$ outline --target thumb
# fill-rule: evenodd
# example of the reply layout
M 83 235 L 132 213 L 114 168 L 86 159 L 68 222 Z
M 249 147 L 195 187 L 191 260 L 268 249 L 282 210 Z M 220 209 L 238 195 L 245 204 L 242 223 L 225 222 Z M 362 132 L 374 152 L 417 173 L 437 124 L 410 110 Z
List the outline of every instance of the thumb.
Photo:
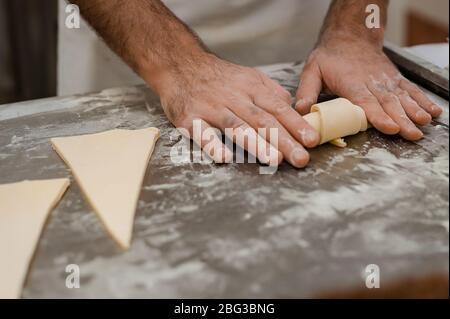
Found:
M 303 115 L 309 113 L 312 105 L 316 103 L 319 95 L 322 89 L 322 78 L 321 73 L 319 67 L 316 63 L 310 63 L 305 66 L 300 77 L 299 87 L 296 94 L 297 100 L 295 107 L 298 112 Z

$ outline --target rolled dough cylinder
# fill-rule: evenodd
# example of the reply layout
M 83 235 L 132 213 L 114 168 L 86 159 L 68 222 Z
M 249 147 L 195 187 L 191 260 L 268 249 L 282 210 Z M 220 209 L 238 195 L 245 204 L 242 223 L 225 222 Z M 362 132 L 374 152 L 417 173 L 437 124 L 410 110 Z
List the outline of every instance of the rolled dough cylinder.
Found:
M 356 134 L 362 131 L 366 131 L 368 127 L 367 119 L 364 110 L 360 107 L 353 104 L 348 100 L 343 98 L 339 98 L 337 99 L 318 104 L 313 105 L 310 113 L 303 117 L 313 128 L 319 132 L 321 139 L 319 144 L 323 144 L 329 142 L 341 147 L 345 147 L 346 143 L 342 139 L 342 137 Z

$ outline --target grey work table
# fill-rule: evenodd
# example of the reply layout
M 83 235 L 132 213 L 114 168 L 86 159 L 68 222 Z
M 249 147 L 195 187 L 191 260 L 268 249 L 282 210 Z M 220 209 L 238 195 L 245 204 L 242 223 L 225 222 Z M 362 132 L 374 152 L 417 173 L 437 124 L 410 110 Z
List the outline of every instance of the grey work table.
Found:
M 184 298 L 211 297 L 310 297 L 330 290 L 364 286 L 365 266 L 376 263 L 380 268 L 382 285 L 406 277 L 438 272 L 448 273 L 449 205 L 449 159 L 448 102 L 429 93 L 430 97 L 446 110 L 442 116 L 424 129 L 425 137 L 415 144 L 396 137 L 386 137 L 372 130 L 347 139 L 349 146 L 344 149 L 326 145 L 311 151 L 312 161 L 307 169 L 296 169 L 284 163 L 274 175 L 259 175 L 259 164 L 236 164 L 222 165 L 190 163 L 189 158 L 181 156 L 174 163 L 170 154 L 185 142 L 167 120 L 160 108 L 158 99 L 144 85 L 130 88 L 109 89 L 98 93 L 40 100 L 0 106 L 0 183 L 71 176 L 72 185 L 51 216 L 40 241 L 23 293 L 24 298 L 120 297 L 141 298 L 180 297 Z M 125 252 L 121 251 L 105 231 L 100 221 L 84 200 L 68 169 L 50 146 L 49 139 L 53 137 L 92 133 L 117 128 L 137 129 L 154 125 L 162 130 L 162 135 L 149 164 L 136 214 L 132 248 Z M 265 67 L 265 71 L 291 91 L 295 91 L 300 65 L 287 64 Z M 81 289 L 69 289 L 65 287 L 66 275 L 65 269 L 68 264 L 78 264 L 81 271 Z

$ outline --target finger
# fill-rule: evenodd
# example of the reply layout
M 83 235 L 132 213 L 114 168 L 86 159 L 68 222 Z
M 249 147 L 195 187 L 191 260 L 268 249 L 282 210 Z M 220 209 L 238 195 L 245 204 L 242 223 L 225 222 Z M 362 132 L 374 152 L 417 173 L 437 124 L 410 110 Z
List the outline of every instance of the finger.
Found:
M 186 121 L 183 126 L 187 129 L 193 141 L 216 163 L 231 163 L 233 159 L 233 154 L 222 142 L 219 138 L 217 134 L 217 129 L 212 128 L 206 121 L 197 118 L 192 120 Z
M 422 126 L 426 125 L 430 123 L 432 119 L 431 115 L 425 111 L 419 106 L 415 100 L 413 100 L 407 92 L 400 89 L 396 93 L 400 100 L 401 105 L 410 119 L 415 123 Z
M 401 79 L 399 84 L 402 89 L 408 92 L 409 95 L 416 101 L 418 105 L 426 111 L 433 117 L 437 117 L 441 114 L 443 110 L 431 101 L 416 85 L 405 79 Z
M 355 97 L 350 99 L 353 103 L 363 108 L 367 117 L 369 123 L 382 133 L 389 135 L 394 135 L 400 133 L 400 128 L 385 112 L 375 96 L 368 91 L 361 96 Z
M 301 168 L 306 166 L 310 158 L 308 153 L 300 143 L 290 135 L 286 129 L 271 115 L 266 112 L 262 109 L 249 102 L 248 103 L 242 102 L 239 105 L 235 104 L 229 108 L 241 118 L 245 118 L 251 127 L 257 130 L 268 129 L 275 129 L 278 134 L 277 144 L 277 149 L 282 153 L 284 158 L 291 164 L 296 167 Z
M 402 106 L 398 97 L 394 93 L 387 90 L 388 89 L 383 89 L 378 86 L 371 86 L 369 88 L 374 95 L 382 106 L 384 110 L 389 116 L 393 120 L 397 123 L 400 128 L 399 134 L 404 138 L 408 140 L 418 140 L 422 138 L 423 134 L 414 124 L 408 117 L 405 112 Z
M 222 130 L 228 138 L 232 139 L 234 143 L 235 143 L 252 155 L 256 157 L 260 162 L 268 165 L 275 166 L 279 165 L 283 159 L 282 155 L 275 147 L 270 144 L 263 138 L 252 128 L 247 123 L 230 111 L 227 110 L 222 112 L 219 116 L 214 116 L 210 121 Z
M 303 115 L 309 113 L 312 105 L 316 103 L 322 88 L 322 78 L 321 73 L 319 67 L 316 63 L 306 64 L 301 76 L 300 79 L 299 87 L 296 94 L 297 101 L 295 107 L 298 112 Z
M 279 123 L 286 128 L 289 133 L 303 145 L 309 148 L 317 146 L 320 141 L 319 133 L 306 122 L 301 115 L 300 115 L 288 104 L 272 96 L 265 94 L 260 94 L 253 97 L 254 104 L 258 106 L 276 118 Z

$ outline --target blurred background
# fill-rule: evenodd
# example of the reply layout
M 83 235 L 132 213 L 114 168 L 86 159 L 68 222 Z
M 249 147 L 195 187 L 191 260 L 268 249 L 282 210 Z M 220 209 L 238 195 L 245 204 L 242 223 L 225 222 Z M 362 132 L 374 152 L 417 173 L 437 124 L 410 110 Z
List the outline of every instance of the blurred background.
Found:
M 0 104 L 60 95 L 66 95 L 99 90 L 109 87 L 141 83 L 140 79 L 111 52 L 83 21 L 80 29 L 69 29 L 64 26 L 66 1 L 62 0 L 0 0 Z M 315 42 L 330 1 L 326 0 L 284 0 L 284 5 L 276 5 L 271 0 L 229 0 L 222 16 L 208 17 L 208 10 L 213 9 L 215 0 L 167 0 L 167 5 L 181 18 L 196 30 L 209 47 L 221 56 L 234 62 L 252 66 L 301 60 L 305 58 Z M 386 39 L 398 45 L 408 47 L 432 43 L 442 43 L 448 51 L 449 0 L 391 0 Z M 300 6 L 305 14 L 297 15 L 297 10 L 290 10 L 291 6 Z M 414 52 L 427 56 L 428 52 L 419 46 Z M 448 52 L 446 61 L 442 67 L 448 66 Z M 261 19 L 265 22 L 262 29 L 260 23 Z

